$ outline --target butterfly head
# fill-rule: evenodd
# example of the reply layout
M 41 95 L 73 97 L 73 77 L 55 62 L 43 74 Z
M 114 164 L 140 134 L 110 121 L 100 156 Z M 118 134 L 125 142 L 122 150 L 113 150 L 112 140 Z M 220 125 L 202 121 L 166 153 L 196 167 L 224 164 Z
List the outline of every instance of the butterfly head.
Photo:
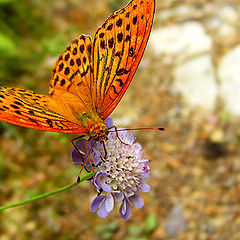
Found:
M 100 141 L 102 142 L 107 140 L 109 131 L 105 123 L 99 115 L 95 113 L 91 112 L 84 112 L 80 117 L 80 122 L 87 131 L 91 139 L 95 141 Z
M 98 141 L 102 142 L 107 140 L 108 138 L 108 133 L 109 133 L 108 129 L 104 123 L 103 124 L 101 123 L 97 123 L 96 125 L 92 126 L 89 130 L 89 134 L 92 140 L 93 139 L 94 141 Z

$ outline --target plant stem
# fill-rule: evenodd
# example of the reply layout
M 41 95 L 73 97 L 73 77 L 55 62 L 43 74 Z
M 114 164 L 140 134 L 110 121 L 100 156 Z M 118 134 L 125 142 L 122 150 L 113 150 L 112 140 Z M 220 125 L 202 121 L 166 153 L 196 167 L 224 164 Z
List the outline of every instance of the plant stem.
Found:
M 45 198 L 50 196 L 64 191 L 70 189 L 75 186 L 82 182 L 85 181 L 85 180 L 93 177 L 93 172 L 86 174 L 83 176 L 81 178 L 79 183 L 77 181 L 63 187 L 43 194 L 32 197 L 26 200 L 20 201 L 16 203 L 15 203 L 0 207 L 0 212 L 6 210 L 6 209 L 15 207 L 27 204 L 28 203 L 33 202 L 40 199 Z M 98 170 L 95 170 L 95 174 L 97 171 Z

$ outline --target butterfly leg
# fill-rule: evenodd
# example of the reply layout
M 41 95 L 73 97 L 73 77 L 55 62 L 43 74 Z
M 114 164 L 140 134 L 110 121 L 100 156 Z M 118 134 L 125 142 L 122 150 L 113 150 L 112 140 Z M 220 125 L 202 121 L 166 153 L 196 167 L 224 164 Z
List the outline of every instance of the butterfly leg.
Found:
M 85 135 L 82 135 L 78 137 L 71 140 L 72 143 L 75 149 L 79 154 L 82 160 L 83 163 L 84 161 L 83 155 L 85 155 L 85 153 L 78 149 L 75 144 L 74 141 L 79 139 L 83 137 Z M 89 174 L 90 172 L 86 167 L 85 165 L 84 168 Z
M 81 135 L 71 140 L 71 142 L 75 149 L 80 155 L 80 156 L 85 155 L 85 153 L 78 149 L 75 143 L 73 142 L 84 137 L 86 135 Z
M 80 177 L 86 163 L 89 158 L 90 154 L 91 153 L 96 142 L 94 142 L 93 146 L 91 148 L 88 152 L 87 156 L 84 162 L 79 174 L 77 180 L 78 184 L 80 181 Z M 91 161 L 90 162 L 91 166 L 93 170 L 93 177 L 94 175 L 94 171 Z M 94 181 L 94 178 L 93 179 Z
M 81 135 L 71 140 L 72 144 L 77 152 L 78 152 L 82 160 L 83 163 L 84 161 L 83 155 L 85 155 L 85 153 L 78 149 L 74 142 L 75 141 L 85 136 L 86 135 Z M 89 174 L 90 172 L 86 167 L 85 165 L 84 168 Z
M 93 172 L 93 183 L 94 181 L 95 175 L 94 174 L 94 170 L 91 159 L 90 158 L 89 156 L 89 163 L 90 161 L 91 168 Z M 85 146 L 87 151 L 88 154 L 88 148 L 87 144 L 91 139 L 90 137 L 87 142 L 86 140 Z M 90 152 L 92 151 L 93 147 L 94 146 L 96 142 L 95 142 L 90 150 L 90 151 L 88 155 L 90 156 Z M 85 169 L 86 171 L 86 168 Z
M 102 161 L 104 159 L 102 158 L 106 159 L 107 157 L 107 152 L 106 147 L 104 142 L 102 142 L 104 150 L 105 153 L 103 158 L 101 156 Z
M 100 187 L 98 194 L 96 195 L 100 196 L 103 191 L 102 187 L 101 189 Z

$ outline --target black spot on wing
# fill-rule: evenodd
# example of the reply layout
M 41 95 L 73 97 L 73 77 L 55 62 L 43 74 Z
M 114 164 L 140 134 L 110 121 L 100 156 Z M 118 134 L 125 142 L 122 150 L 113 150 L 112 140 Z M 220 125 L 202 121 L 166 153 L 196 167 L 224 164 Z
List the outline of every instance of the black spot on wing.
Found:
M 10 105 L 10 106 L 15 109 L 19 109 L 19 107 L 13 104 Z
M 35 119 L 29 118 L 28 118 L 30 121 L 35 123 L 38 124 L 38 123 Z
M 116 23 L 117 26 L 120 27 L 122 26 L 122 20 L 123 19 L 119 18 Z
M 108 42 L 108 47 L 111 48 L 112 48 L 114 43 L 114 39 L 112 37 Z
M 115 80 L 119 82 L 119 86 L 122 87 L 123 86 L 123 82 L 122 79 L 117 79 Z
M 122 32 L 117 34 L 117 38 L 119 43 L 123 40 L 123 33 Z
M 68 60 L 70 56 L 70 54 L 68 52 L 65 56 L 65 61 L 69 61 Z
M 113 24 L 110 24 L 107 28 L 107 30 L 112 30 L 113 26 Z
M 65 79 L 62 79 L 60 85 L 63 86 L 64 86 L 66 82 Z
M 80 47 L 80 52 L 83 53 L 85 49 L 84 45 L 82 44 Z
M 137 17 L 136 15 L 133 19 L 133 24 L 135 25 L 137 22 Z
M 21 115 L 21 112 L 18 110 L 16 110 L 15 113 L 19 115 Z
M 46 122 L 50 125 L 48 126 L 53 127 L 53 124 L 51 119 L 47 119 Z

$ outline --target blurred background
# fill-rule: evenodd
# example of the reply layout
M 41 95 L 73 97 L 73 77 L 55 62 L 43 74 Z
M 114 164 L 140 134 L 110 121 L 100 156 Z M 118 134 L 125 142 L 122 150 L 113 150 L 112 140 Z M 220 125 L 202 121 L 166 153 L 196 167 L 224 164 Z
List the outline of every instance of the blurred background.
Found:
M 0 212 L 0 240 L 51 239 L 125 239 L 129 240 L 166 239 L 215 239 L 220 240 L 227 239 L 240 240 L 240 150 L 239 146 L 240 136 L 240 4 L 238 0 L 213 0 L 209 1 L 197 0 L 157 0 L 157 6 L 153 29 L 145 55 L 129 89 L 112 115 L 117 126 L 128 127 L 166 127 L 166 132 L 143 131 L 134 133 L 144 149 L 146 157 L 151 159 L 150 193 L 144 193 L 145 206 L 141 209 L 134 209 L 131 219 L 125 222 L 120 219 L 117 207 L 105 220 L 90 212 L 90 204 L 96 193 L 91 183 L 87 181 L 69 191 L 20 207 Z M 46 95 L 53 66 L 57 58 L 72 40 L 82 33 L 94 35 L 96 30 L 112 12 L 119 9 L 127 4 L 128 0 L 47 0 L 43 1 L 27 0 L 0 0 L 0 85 L 26 88 Z M 23 128 L 0 122 L 0 206 L 19 201 L 34 195 L 49 191 L 75 181 L 80 168 L 72 166 L 70 153 L 72 148 L 70 141 L 76 135 L 52 133 Z

